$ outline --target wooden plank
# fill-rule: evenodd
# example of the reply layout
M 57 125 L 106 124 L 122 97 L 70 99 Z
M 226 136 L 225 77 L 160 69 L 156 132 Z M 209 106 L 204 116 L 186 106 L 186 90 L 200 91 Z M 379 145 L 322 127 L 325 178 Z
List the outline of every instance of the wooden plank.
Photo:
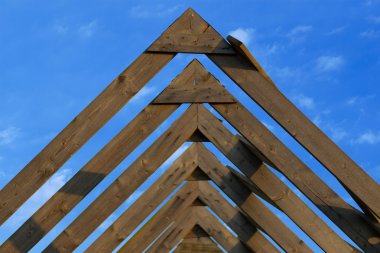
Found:
M 237 234 L 240 240 L 254 252 L 272 252 L 270 253 L 281 252 L 266 239 L 238 208 L 233 207 L 209 182 L 205 181 L 201 182 L 199 182 L 200 199 L 225 223 Z
M 163 234 L 158 237 L 144 252 L 148 253 L 165 253 L 170 252 L 170 250 L 174 248 L 197 224 L 196 218 L 193 211 L 191 206 L 182 212 L 178 214 L 178 217 L 169 228 L 166 229 Z M 137 252 L 142 252 L 144 251 L 131 251 L 119 250 L 118 252 L 122 253 Z
M 161 92 L 161 94 L 152 102 L 159 104 L 204 103 L 235 103 L 234 99 L 220 82 L 206 70 L 204 66 L 195 58 L 183 71 L 179 76 L 174 79 L 170 85 Z
M 197 109 L 196 105 L 191 105 L 179 119 L 175 121 L 169 129 L 161 136 L 124 172 L 83 212 L 43 251 L 48 252 L 53 249 L 57 249 L 60 252 L 71 252 L 83 242 L 92 231 L 99 225 L 121 204 L 166 160 L 192 135 L 197 128 L 196 120 L 197 118 Z
M 143 53 L 125 70 L 96 98 L 32 160 L 0 191 L 0 226 L 11 215 L 35 192 L 82 146 L 115 114 L 158 72 L 176 55 L 174 54 L 165 54 Z
M 149 105 L 141 112 L 125 127 L 103 148 L 54 195 L 35 213 L 5 242 L 0 247 L 0 251 L 9 252 L 24 252 L 28 251 L 45 235 L 68 213 L 97 185 L 148 136 L 179 106 L 172 105 Z
M 197 224 L 198 224 L 212 237 L 228 252 L 234 253 L 234 252 L 238 253 L 242 253 L 246 252 L 247 253 L 251 252 L 241 241 L 232 234 L 228 228 L 221 224 L 221 223 L 209 210 L 204 207 L 192 207 L 194 213 L 197 220 Z
M 221 224 L 219 220 L 208 211 L 205 207 L 194 206 L 190 208 L 189 212 L 192 212 L 193 218 L 189 223 L 185 218 L 179 221 L 177 226 L 174 224 L 174 229 L 168 230 L 156 241 L 154 242 L 152 246 L 148 248 L 147 252 L 168 252 L 175 247 L 184 236 L 189 231 L 188 227 L 192 227 L 196 224 L 198 225 L 212 237 L 228 252 L 234 253 L 238 253 L 250 252 L 226 227 Z
M 180 215 L 185 215 L 189 213 L 183 211 L 188 209 L 198 196 L 198 184 L 195 182 L 188 182 L 181 187 L 177 193 L 173 195 L 165 205 L 145 224 L 127 241 L 127 243 L 120 248 L 119 252 L 142 252 L 152 243 L 159 237 L 162 232 L 174 223 L 181 218 Z
M 339 180 L 343 184 L 349 189 L 379 217 L 380 213 L 380 186 L 368 175 L 309 119 L 295 106 L 259 71 L 254 66 L 244 55 L 213 55 L 209 54 L 208 57 L 220 68 L 275 120 Z M 236 47 L 241 48 L 241 45 L 235 45 Z
M 285 213 L 290 218 L 315 242 L 326 252 L 355 252 L 357 250 L 346 242 L 339 236 L 316 214 L 287 186 L 259 159 L 253 154 L 250 148 L 238 137 L 234 135 L 209 111 L 203 106 L 198 106 L 198 128 L 220 151 L 246 175 L 245 181 L 249 181 L 250 189 L 257 192 L 256 188 L 264 194 L 258 194 L 266 196 L 262 197 Z M 236 177 L 241 178 L 241 176 Z
M 138 198 L 113 224 L 85 251 L 90 253 L 95 252 L 110 252 L 113 250 L 138 227 L 138 225 L 146 219 L 177 187 L 189 177 L 190 177 L 197 167 L 197 152 L 196 148 L 193 144 L 179 157 L 161 177 Z
M 348 204 L 341 198 L 316 175 L 274 135 L 257 119 L 245 108 L 239 103 L 233 104 L 216 104 L 211 106 L 234 127 L 257 149 L 268 159 L 274 164 L 276 169 L 280 171 L 285 176 L 302 192 L 328 217 L 339 227 L 361 248 L 367 252 L 376 252 L 380 250 L 378 242 L 380 241 L 379 235 L 367 220 L 363 214 Z
M 208 237 L 202 237 L 198 238 L 190 238 L 192 239 L 185 238 L 177 247 L 174 251 L 174 253 L 223 253 L 223 251 Z
M 230 173 L 228 169 L 220 163 L 216 157 L 207 149 L 202 144 L 198 144 L 199 154 L 199 161 L 200 167 L 225 194 L 238 205 L 241 210 L 247 215 L 254 224 L 256 224 L 284 250 L 287 252 L 311 252 L 308 246 L 296 235 L 274 214 L 243 184 L 241 184 L 240 180 Z
M 199 53 L 222 54 L 235 54 L 235 52 L 229 44 L 224 40 L 222 36 L 218 33 L 204 20 L 193 10 L 189 8 L 147 49 L 147 51 L 158 52 Z

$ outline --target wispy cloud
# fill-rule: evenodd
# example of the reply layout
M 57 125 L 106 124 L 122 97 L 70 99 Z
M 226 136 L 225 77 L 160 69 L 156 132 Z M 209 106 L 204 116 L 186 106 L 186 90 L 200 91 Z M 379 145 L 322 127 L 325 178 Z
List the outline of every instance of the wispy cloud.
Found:
M 32 195 L 32 196 L 14 215 L 10 217 L 4 225 L 5 226 L 10 228 L 14 228 L 20 226 L 27 219 L 36 211 L 41 207 L 43 203 L 49 199 L 57 190 L 62 187 L 67 180 L 72 174 L 72 169 L 63 169 L 54 174 L 36 193 Z
M 376 133 L 370 130 L 361 134 L 357 139 L 353 141 L 353 143 L 364 144 L 376 144 L 380 143 L 380 132 L 378 132 Z
M 371 39 L 375 38 L 379 38 L 380 36 L 380 30 L 376 30 L 373 29 L 369 30 L 368 30 L 360 33 L 360 37 L 361 35 L 362 37 Z
M 371 99 L 375 98 L 376 96 L 375 94 L 371 94 L 371 95 L 360 97 L 362 96 L 356 96 L 348 98 L 345 102 L 346 105 L 351 106 L 365 103 L 366 102 Z
M 177 5 L 169 7 L 165 5 L 159 4 L 160 5 L 149 6 L 145 6 L 139 5 L 132 7 L 129 11 L 129 15 L 133 17 L 140 18 L 160 18 L 168 16 L 176 12 L 180 9 L 182 5 Z
M 310 110 L 314 109 L 315 107 L 315 103 L 313 98 L 305 96 L 306 95 L 300 94 L 295 96 L 294 95 L 293 99 L 297 105 L 298 105 L 303 108 Z
M 320 56 L 316 61 L 316 65 L 315 67 L 318 72 L 327 72 L 339 70 L 345 63 L 345 61 L 343 57 L 341 56 Z
M 293 28 L 293 29 L 288 32 L 286 36 L 287 36 L 292 44 L 299 43 L 303 42 L 306 38 L 306 35 L 310 32 L 312 31 L 313 27 L 308 25 L 300 25 Z
M 64 35 L 68 33 L 69 29 L 69 27 L 63 24 L 57 24 L 59 25 L 55 25 L 53 28 L 56 33 L 60 35 Z
M 343 32 L 347 27 L 348 26 L 340 26 L 342 27 L 338 27 L 326 33 L 326 35 L 331 36 L 331 35 L 335 35 Z
M 78 28 L 78 32 L 81 37 L 85 38 L 89 38 L 93 36 L 97 28 L 97 22 L 98 21 L 94 20 L 89 23 L 83 25 Z
M 152 87 L 144 86 L 132 99 L 130 102 L 133 103 L 139 103 L 145 99 L 150 95 L 156 92 L 158 90 L 154 87 Z
M 371 16 L 373 17 L 369 17 L 368 20 L 373 23 L 376 24 L 380 24 L 380 16 Z
M 9 127 L 5 129 L 0 131 L 0 145 L 5 145 L 13 143 L 19 136 L 19 134 L 20 130 L 18 128 L 14 127 Z
M 247 46 L 249 45 L 249 44 L 252 40 L 255 30 L 256 29 L 250 28 L 237 28 L 228 34 L 236 38 L 242 42 Z

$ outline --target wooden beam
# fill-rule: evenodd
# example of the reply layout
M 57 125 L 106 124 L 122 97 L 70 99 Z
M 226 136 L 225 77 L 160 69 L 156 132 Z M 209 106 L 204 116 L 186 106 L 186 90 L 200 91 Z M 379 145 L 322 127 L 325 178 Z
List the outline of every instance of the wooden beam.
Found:
M 110 252 L 113 250 L 138 227 L 138 225 L 144 221 L 170 194 L 194 172 L 198 165 L 197 150 L 195 145 L 191 145 L 170 167 L 161 177 L 138 198 L 101 236 L 85 251 L 89 253 L 96 252 Z
M 180 188 L 178 192 L 173 195 L 169 200 L 159 211 L 133 235 L 126 243 L 123 247 L 120 248 L 119 252 L 142 252 L 152 243 L 159 237 L 162 232 L 178 220 L 183 215 L 187 215 L 188 213 L 183 211 L 189 208 L 194 201 L 198 198 L 199 193 L 198 186 L 197 182 L 190 181 L 192 182 L 187 182 Z
M 36 212 L 5 242 L 0 247 L 0 251 L 9 252 L 27 252 L 44 236 L 68 213 L 97 185 L 148 136 L 171 114 L 179 107 L 175 105 L 149 105 L 141 112 L 125 127 L 105 146 L 55 194 Z
M 257 229 L 238 208 L 232 206 L 209 182 L 205 181 L 199 181 L 199 198 L 225 223 L 235 232 L 240 240 L 254 252 L 258 253 L 261 252 L 272 252 L 270 253 L 281 252 L 274 246 L 268 241 L 263 239 L 261 234 Z
M 246 178 L 252 184 L 251 191 L 257 188 L 266 196 L 262 197 L 285 213 L 290 218 L 315 242 L 326 252 L 355 252 L 357 250 L 346 242 L 339 236 L 316 214 L 284 183 L 259 159 L 252 153 L 252 151 L 242 139 L 234 135 L 209 111 L 204 106 L 198 105 L 198 128 L 219 150 L 247 176 Z
M 258 64 L 246 59 L 251 57 L 241 51 L 249 51 L 245 49 L 243 44 L 237 44 L 232 40 L 229 41 L 238 49 L 240 55 L 215 55 L 209 54 L 208 57 L 226 74 L 256 102 L 275 120 L 339 180 L 343 184 L 349 189 L 380 218 L 380 186 L 369 176 L 309 119 L 280 92 L 274 84 L 256 67 L 254 66 Z
M 174 79 L 170 85 L 161 92 L 161 94 L 152 102 L 158 104 L 170 104 L 193 103 L 234 103 L 235 100 L 218 80 L 206 70 L 202 64 L 195 58 L 183 71 L 179 76 Z
M 188 212 L 192 212 L 193 218 L 191 221 L 191 223 L 185 219 L 179 220 L 179 225 L 175 226 L 173 230 L 167 230 L 152 246 L 147 249 L 147 252 L 167 252 L 174 248 L 178 243 L 189 231 L 188 227 L 194 227 L 195 224 L 199 225 L 202 229 L 212 237 L 228 252 L 234 253 L 234 252 L 238 253 L 250 252 L 226 227 L 222 225 L 218 219 L 213 215 L 204 207 L 196 206 L 192 206 Z M 187 223 L 192 225 L 190 226 L 185 224 Z
M 232 48 L 223 38 L 223 37 L 193 10 L 189 8 L 146 50 L 149 51 L 154 52 L 198 53 L 221 54 L 235 54 L 235 52 Z
M 78 150 L 115 114 L 158 72 L 176 55 L 173 53 L 161 54 L 147 53 L 143 53 L 125 70 L 96 98 L 32 160 L 0 191 L 0 226 L 9 217 L 32 195 Z
M 338 195 L 294 154 L 274 135 L 257 119 L 244 107 L 239 103 L 233 104 L 215 104 L 211 106 L 235 128 L 257 149 L 269 160 L 274 164 L 275 168 L 285 176 L 328 217 L 339 227 L 361 248 L 367 252 L 376 252 L 380 250 L 380 238 L 378 233 L 374 229 L 365 216 L 357 210 L 348 204 Z M 255 175 L 248 175 L 250 177 Z
M 308 246 L 295 234 L 252 193 L 240 180 L 230 173 L 228 169 L 220 163 L 216 157 L 207 149 L 202 144 L 198 144 L 199 154 L 199 161 L 200 167 L 225 194 L 238 205 L 241 210 L 256 224 L 284 250 L 287 252 L 311 252 Z
M 91 233 L 99 225 L 121 204 L 166 160 L 192 135 L 197 128 L 197 109 L 196 105 L 191 105 L 181 117 L 173 123 L 171 127 L 160 137 L 120 176 L 94 201 L 90 204 L 88 208 L 77 217 L 43 252 L 48 252 L 53 249 L 57 249 L 60 252 L 71 252 L 83 242 Z
M 187 237 L 190 235 L 187 235 L 176 248 L 173 253 L 223 253 L 223 252 L 213 240 L 207 235 L 207 237 L 203 236 L 200 236 L 196 235 L 196 237 L 190 238 Z M 197 230 L 203 229 L 198 226 L 195 227 L 199 227 Z

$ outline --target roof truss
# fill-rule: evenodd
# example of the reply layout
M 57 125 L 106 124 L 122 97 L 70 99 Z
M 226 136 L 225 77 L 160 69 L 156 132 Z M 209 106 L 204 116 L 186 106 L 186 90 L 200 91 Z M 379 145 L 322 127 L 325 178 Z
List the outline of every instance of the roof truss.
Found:
M 186 182 L 174 196 L 121 248 L 122 252 L 139 252 L 148 248 L 148 252 L 168 252 L 180 243 L 175 252 L 192 252 L 207 248 L 208 252 L 220 250 L 210 238 L 215 239 L 227 252 L 278 252 L 277 248 L 262 234 L 269 236 L 284 251 L 311 252 L 310 248 L 271 211 L 259 197 L 288 216 L 325 252 L 359 252 L 356 248 L 345 241 L 326 224 L 313 210 L 271 171 L 270 166 L 285 176 L 333 222 L 365 252 L 380 252 L 380 231 L 378 222 L 380 215 L 380 186 L 369 176 L 284 96 L 244 45 L 233 37 L 228 37 L 227 41 L 193 10 L 189 9 L 178 19 L 140 56 L 124 71 L 20 172 L 0 193 L 0 225 L 4 222 L 156 74 L 178 53 L 204 53 L 228 76 L 338 179 L 352 196 L 364 212 L 350 206 L 274 135 L 246 108 L 197 60 L 192 61 L 145 109 L 122 130 L 1 246 L 0 250 L 6 252 L 27 252 L 40 240 L 120 163 L 183 103 L 191 104 L 185 112 L 81 214 L 46 248 L 45 252 L 72 252 L 186 141 L 194 142 L 146 192 L 111 225 L 87 251 L 92 252 L 110 252 L 123 241 L 166 199 L 182 184 Z M 210 142 L 238 168 L 240 172 L 222 164 L 215 155 L 199 142 Z M 241 135 L 233 135 L 202 103 L 207 103 L 237 130 Z M 235 203 L 235 208 L 207 181 L 210 180 Z M 219 221 L 223 221 L 237 234 L 236 238 Z M 211 214 L 205 206 L 211 209 L 218 217 Z

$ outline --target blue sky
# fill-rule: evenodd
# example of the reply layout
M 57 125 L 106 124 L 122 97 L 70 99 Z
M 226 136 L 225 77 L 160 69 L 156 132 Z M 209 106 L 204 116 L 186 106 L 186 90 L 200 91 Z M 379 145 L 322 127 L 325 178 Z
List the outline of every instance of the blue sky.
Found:
M 280 89 L 284 93 L 370 175 L 380 183 L 380 160 L 378 155 L 380 146 L 380 0 L 343 0 L 321 1 L 312 0 L 242 1 L 141 1 L 137 2 L 116 0 L 102 1 L 57 1 L 0 0 L 0 189 L 8 182 L 60 131 L 126 67 L 188 7 L 192 7 L 224 36 L 231 34 L 243 40 Z M 35 211 L 140 111 L 196 56 L 210 71 L 284 142 L 330 185 L 352 205 L 352 200 L 331 175 L 327 172 L 281 129 L 233 83 L 205 57 L 196 55 L 179 55 L 76 154 L 13 216 L 0 229 L 0 244 L 9 236 Z M 61 231 L 159 136 L 185 108 L 181 108 L 119 166 L 55 228 L 33 251 L 37 252 L 47 245 Z M 94 234 L 78 249 L 79 253 L 136 198 L 132 197 Z M 137 196 L 182 152 L 177 152 L 133 197 Z M 316 251 L 321 250 L 301 233 L 301 237 Z M 213 149 L 224 162 L 229 162 Z M 293 229 L 294 224 L 285 220 Z

